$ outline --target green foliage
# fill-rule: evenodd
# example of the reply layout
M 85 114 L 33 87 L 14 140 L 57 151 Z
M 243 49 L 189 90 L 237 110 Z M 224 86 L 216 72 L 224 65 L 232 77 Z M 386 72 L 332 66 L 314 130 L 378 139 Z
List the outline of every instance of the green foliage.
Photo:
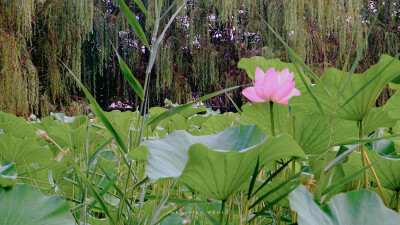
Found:
M 299 224 L 327 224 L 331 225 L 360 224 L 370 225 L 375 224 L 397 224 L 397 222 L 400 218 L 400 214 L 396 213 L 384 206 L 379 196 L 371 191 L 365 190 L 359 190 L 337 195 L 331 199 L 331 201 L 321 207 L 316 203 L 314 201 L 312 196 L 304 186 L 300 186 L 291 193 L 289 197 L 291 208 L 298 213 L 298 220 Z
M 48 110 L 47 105 L 68 103 L 81 92 L 87 97 L 96 116 L 69 117 L 58 113 L 31 122 L 0 111 L 0 183 L 0 200 L 14 206 L 0 211 L 20 208 L 25 214 L 21 219 L 27 219 L 31 212 L 41 210 L 37 219 L 48 213 L 46 220 L 59 213 L 76 223 L 133 224 L 184 223 L 185 218 L 196 224 L 255 223 L 259 224 L 306 223 L 327 224 L 355 223 L 353 214 L 391 223 L 400 216 L 387 208 L 399 211 L 399 192 L 398 155 L 399 140 L 398 101 L 396 93 L 384 106 L 374 107 L 380 93 L 391 82 L 396 84 L 400 69 L 399 55 L 392 57 L 383 54 L 379 62 L 361 74 L 353 74 L 360 59 L 363 64 L 358 71 L 368 68 L 372 61 L 371 51 L 361 51 L 378 32 L 373 31 L 363 44 L 367 24 L 361 21 L 371 17 L 362 14 L 361 1 L 268 1 L 184 1 L 118 1 L 118 3 L 90 0 L 68 2 L 64 0 L 34 2 L 18 0 L 1 8 L 0 47 L 0 97 L 8 101 L 0 104 L 0 109 L 23 115 L 27 109 L 33 111 L 41 105 Z M 218 102 L 243 100 L 237 87 L 253 79 L 256 66 L 266 71 L 271 67 L 280 70 L 287 68 L 294 73 L 295 86 L 302 94 L 290 100 L 290 105 L 263 103 L 249 103 L 244 105 L 241 113 L 219 113 L 199 104 L 211 98 L 220 98 Z M 104 112 L 95 97 L 100 84 L 102 94 L 117 86 L 119 97 L 133 96 L 129 88 L 121 88 L 121 78 L 114 64 L 118 60 L 123 73 L 141 101 L 139 112 Z M 159 91 L 158 98 L 167 94 L 179 102 L 190 102 L 180 105 L 166 101 L 170 108 L 153 107 L 155 89 Z M 41 202 L 60 196 L 68 205 L 73 217 L 66 211 L 66 204 L 57 199 L 51 209 L 44 208 Z M 259 57 L 243 58 L 236 67 L 239 58 L 256 54 L 291 59 L 292 63 Z M 386 206 L 371 192 L 362 190 L 340 194 L 363 186 L 378 193 Z M 116 57 L 110 57 L 111 43 L 118 47 Z M 4 86 L 23 93 L 15 96 L 4 90 Z M 19 204 L 33 199 L 40 207 L 31 207 L 31 203 Z M 345 70 L 357 55 L 350 73 Z M 49 197 L 38 196 L 36 188 Z M 92 74 L 107 75 L 99 80 Z M 393 52 L 395 47 L 378 51 Z M 37 49 L 26 50 L 30 43 Z M 192 91 L 200 95 L 193 100 Z M 316 203 L 307 189 L 315 194 Z M 292 205 L 286 204 L 288 194 Z M 282 43 L 288 53 L 282 53 Z M 139 40 L 133 38 L 131 28 Z M 394 21 L 386 21 L 388 27 Z M 237 97 L 228 91 L 236 91 Z M 189 26 L 182 25 L 187 19 Z M 359 53 L 351 52 L 356 47 Z M 73 76 L 64 76 L 67 71 Z M 31 92 L 32 97 L 23 96 Z
M 6 188 L 0 187 L 0 200 L 2 203 L 0 207 L 1 212 L 0 219 L 1 224 L 40 224 L 46 225 L 67 224 L 75 224 L 75 219 L 68 209 L 68 205 L 60 198 L 55 196 L 49 197 L 46 196 L 34 187 L 26 184 Z
M 331 98 L 317 85 L 311 89 L 316 93 L 316 94 L 326 114 L 331 116 L 334 111 L 338 118 L 356 121 L 363 120 L 371 109 L 380 93 L 382 90 L 391 80 L 399 75 L 400 65 L 400 61 L 392 57 L 383 54 L 381 61 L 362 74 L 353 74 L 350 79 L 347 87 L 341 96 L 339 96 L 340 92 L 343 88 L 349 73 L 335 69 L 328 69 L 322 74 L 321 79 L 331 94 L 335 98 Z M 292 100 L 293 105 L 299 107 L 299 108 L 312 106 L 313 101 L 308 93 L 303 93 L 305 94 Z M 340 97 L 337 102 L 335 102 L 338 97 Z
M 32 163 L 36 163 L 40 166 L 47 166 L 51 157 L 51 153 L 49 149 L 41 147 L 34 139 L 22 139 L 15 137 L 10 134 L 2 134 L 0 137 L 0 147 L 1 151 L 0 154 L 6 161 L 11 162 L 15 162 L 16 165 L 28 165 Z
M 96 98 L 103 100 L 102 107 L 108 106 L 116 98 L 137 105 L 140 100 L 125 81 L 116 62 L 119 57 L 109 57 L 115 54 L 112 45 L 117 46 L 122 59 L 130 67 L 138 82 L 143 84 L 146 76 L 146 66 L 144 62 L 149 56 L 151 46 L 156 44 L 157 39 L 153 40 L 151 35 L 156 16 L 155 1 L 130 0 L 110 2 L 95 0 L 72 1 L 64 0 L 46 1 L 20 0 L 12 1 L 2 0 L 0 34 L 0 63 L 2 67 L 0 81 L 0 98 L 8 100 L 0 103 L 0 110 L 22 116 L 27 116 L 31 113 L 46 115 L 55 110 L 56 106 L 69 105 L 76 109 L 80 108 L 82 94 L 59 61 L 60 60 L 69 66 Z M 327 68 L 332 67 L 347 69 L 349 64 L 355 57 L 368 31 L 368 26 L 375 14 L 372 8 L 362 0 L 341 1 L 261 1 L 249 0 L 232 2 L 228 0 L 217 1 L 206 0 L 201 2 L 187 1 L 187 5 L 177 16 L 185 19 L 190 26 L 186 26 L 181 18 L 172 23 L 163 40 L 158 40 L 159 50 L 153 52 L 156 58 L 155 71 L 151 79 L 155 84 L 148 91 L 158 97 L 150 100 L 152 105 L 162 103 L 164 97 L 169 97 L 180 103 L 191 101 L 193 92 L 202 95 L 219 90 L 222 83 L 227 87 L 239 85 L 250 81 L 236 65 L 241 58 L 259 55 L 268 59 L 279 58 L 287 62 L 290 58 L 273 33 L 268 31 L 260 18 L 266 19 L 298 55 L 299 60 L 304 61 L 318 75 Z M 382 13 L 373 29 L 367 43 L 365 53 L 361 54 L 361 64 L 356 71 L 365 71 L 382 53 L 391 54 L 397 53 L 399 49 L 399 33 L 395 32 L 399 7 L 396 0 L 391 0 L 381 9 Z M 167 24 L 172 16 L 171 11 L 176 11 L 184 1 L 169 0 L 157 5 L 163 13 L 158 14 L 160 28 Z M 237 91 L 232 97 L 240 105 L 244 100 Z M 222 98 L 223 105 L 230 106 L 229 98 Z M 69 109 L 58 107 L 57 110 L 69 111 Z M 144 51 L 141 47 L 142 43 L 147 47 Z M 378 10 L 377 1 L 373 1 L 374 5 Z M 122 3 L 124 7 L 115 4 Z
M 15 167 L 14 162 L 8 163 L 6 160 L 2 159 L 0 166 L 0 185 L 3 186 L 11 186 L 16 184 L 17 172 Z

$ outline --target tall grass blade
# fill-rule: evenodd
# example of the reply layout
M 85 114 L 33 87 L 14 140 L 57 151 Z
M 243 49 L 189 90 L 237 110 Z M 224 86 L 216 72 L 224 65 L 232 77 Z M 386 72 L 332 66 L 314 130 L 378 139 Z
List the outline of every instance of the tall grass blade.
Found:
M 116 224 L 115 220 L 112 216 L 109 209 L 108 210 L 107 204 L 104 200 L 99 192 L 89 181 L 81 169 L 75 162 L 66 152 L 66 151 L 50 138 L 49 138 L 52 143 L 62 152 L 67 160 L 72 167 L 74 171 L 82 181 L 88 190 L 96 201 L 99 202 L 101 208 L 106 215 L 110 220 L 112 224 Z
M 118 175 L 112 177 L 105 171 L 103 167 L 101 167 L 101 169 L 109 181 L 108 185 L 100 192 L 101 196 L 103 196 L 108 190 L 111 186 L 115 189 L 119 196 L 123 196 L 123 193 L 115 183 L 118 177 Z M 134 207 L 133 209 L 128 199 L 122 199 L 131 210 L 131 211 L 135 211 Z M 98 203 L 95 201 L 90 205 L 89 210 L 93 208 Z
M 129 83 L 137 94 L 142 100 L 144 97 L 144 92 L 142 87 L 138 80 L 134 77 L 131 71 L 120 55 L 118 53 L 117 49 L 113 46 L 115 52 L 118 58 L 119 63 L 122 71 Z
M 264 211 L 270 208 L 274 205 L 278 203 L 280 201 L 285 198 L 295 189 L 300 185 L 307 179 L 305 178 L 300 181 L 296 182 L 297 183 L 293 186 L 287 191 L 283 194 L 277 198 L 270 202 L 265 206 L 258 212 L 249 220 L 249 223 L 259 216 L 260 215 L 264 213 Z
M 78 84 L 81 88 L 88 99 L 92 106 L 91 108 L 95 114 L 99 117 L 104 124 L 107 129 L 113 136 L 115 140 L 118 145 L 124 152 L 124 153 L 128 153 L 125 145 L 122 139 L 109 121 L 105 116 L 102 109 L 101 108 L 95 99 L 81 82 L 68 67 L 64 64 L 64 65 L 75 79 Z
M 150 57 L 148 69 L 149 67 L 150 69 L 153 67 L 157 54 L 158 49 L 160 44 L 162 41 L 165 34 L 167 30 L 174 20 L 179 13 L 181 9 L 182 9 L 184 5 L 181 5 L 178 9 L 173 15 L 170 19 L 169 21 L 160 35 L 157 39 L 153 46 L 152 47 L 152 53 Z M 151 71 L 147 71 L 148 74 Z
M 206 210 L 205 210 L 201 207 L 199 205 L 195 204 L 197 207 L 207 218 L 213 225 L 217 225 L 219 224 L 213 217 L 208 214 Z
M 256 166 L 253 173 L 251 181 L 249 186 L 248 195 L 248 200 L 250 199 L 252 195 L 251 194 L 253 190 L 255 182 L 257 178 L 257 176 L 261 170 L 260 171 L 259 164 L 259 154 L 257 157 L 257 161 Z
M 294 159 L 291 159 L 283 165 L 276 171 L 268 177 L 266 181 L 250 196 L 254 196 L 257 193 L 269 183 L 274 178 L 293 160 Z
M 118 2 L 120 5 L 121 9 L 123 12 L 126 18 L 132 27 L 134 31 L 140 40 L 144 43 L 148 50 L 150 47 L 145 34 L 142 28 L 137 20 L 135 15 L 134 14 L 128 7 L 125 3 L 124 0 L 118 0 Z
M 64 64 L 64 65 L 75 79 L 76 81 L 83 91 L 91 104 L 91 108 L 95 114 L 99 117 L 104 124 L 108 131 L 111 133 L 119 148 L 116 148 L 120 151 L 122 150 L 124 154 L 128 153 L 126 146 L 123 141 L 122 139 L 109 121 L 105 116 L 101 108 L 97 102 L 94 98 L 81 82 L 68 67 Z M 136 176 L 134 172 L 131 168 L 130 165 L 124 156 L 121 153 L 121 158 L 123 161 L 131 171 L 133 176 L 135 177 L 135 180 L 137 180 Z
M 381 159 L 366 167 L 354 173 L 349 176 L 346 176 L 339 179 L 334 183 L 326 188 L 322 193 L 323 196 L 331 192 L 336 190 L 341 187 L 342 187 L 349 182 L 354 179 L 365 171 L 371 167 L 375 164 L 382 160 L 384 158 L 381 158 Z
M 395 138 L 400 137 L 400 133 L 396 133 L 398 134 L 394 134 L 386 136 L 379 137 L 373 138 L 358 139 L 348 140 L 341 142 L 334 143 L 329 146 L 331 147 L 337 146 L 350 145 L 363 144 L 370 143 L 375 141 L 384 140 L 389 140 Z
M 90 169 L 91 164 L 93 163 L 97 156 L 103 152 L 109 151 L 111 151 L 107 149 L 103 149 L 105 146 L 113 140 L 113 138 L 111 138 L 109 139 L 98 147 L 94 152 L 90 158 L 87 166 L 87 171 L 86 173 L 87 177 L 88 177 Z
M 185 201 L 183 204 L 163 214 L 156 222 L 156 224 L 159 224 L 165 219 L 173 213 L 175 213 L 176 212 L 182 208 L 186 205 L 192 202 L 190 201 Z
M 277 186 L 266 193 L 262 196 L 249 207 L 250 210 L 260 203 L 267 197 L 271 194 L 272 194 L 276 191 L 277 191 L 284 186 L 300 175 L 302 171 L 300 171 Z
M 177 4 L 179 0 L 175 0 L 170 6 L 164 13 L 160 18 L 160 21 L 164 19 L 164 18 L 168 13 L 168 12 L 172 10 L 173 7 Z
M 146 16 L 151 22 L 152 23 L 154 24 L 154 19 L 151 17 L 146 8 L 142 2 L 141 0 L 134 0 L 134 1 L 139 7 Z
M 160 202 L 157 207 L 154 214 L 152 216 L 150 223 L 150 225 L 152 225 L 156 224 L 158 216 L 161 212 L 162 209 L 167 201 L 169 197 L 169 190 L 173 188 L 175 186 L 176 182 L 177 181 L 172 181 L 164 193 Z
M 345 151 L 334 159 L 326 166 L 325 166 L 324 170 L 325 172 L 327 171 L 334 165 L 338 162 L 345 158 L 347 156 L 351 153 L 355 151 L 356 149 L 360 147 L 361 144 L 359 144 L 351 146 L 348 150 Z

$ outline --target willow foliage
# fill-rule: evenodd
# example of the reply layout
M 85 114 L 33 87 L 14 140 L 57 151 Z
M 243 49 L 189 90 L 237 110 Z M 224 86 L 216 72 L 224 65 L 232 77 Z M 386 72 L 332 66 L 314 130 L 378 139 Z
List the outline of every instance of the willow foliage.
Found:
M 186 0 L 186 6 L 178 18 L 169 29 L 160 49 L 150 82 L 151 105 L 161 104 L 165 97 L 180 103 L 188 102 L 195 96 L 202 95 L 228 87 L 245 84 L 249 82 L 243 71 L 237 69 L 237 63 L 241 58 L 259 55 L 269 58 L 289 59 L 281 44 L 266 28 L 261 22 L 260 18 L 266 19 L 313 70 L 321 72 L 328 67 L 342 68 L 348 56 L 352 62 L 370 26 L 370 22 L 378 9 L 377 1 L 355 0 L 244 0 L 240 1 L 220 0 Z M 0 110 L 27 116 L 30 112 L 46 114 L 54 110 L 62 110 L 59 105 L 75 105 L 78 109 L 83 97 L 79 89 L 60 63 L 66 63 L 104 107 L 117 100 L 136 104 L 138 100 L 121 73 L 111 45 L 118 46 L 121 55 L 139 81 L 143 83 L 146 65 L 149 53 L 132 31 L 117 3 L 112 0 L 82 0 L 78 1 L 60 0 L 0 0 L 0 91 Z M 387 0 L 383 6 L 358 70 L 363 70 L 373 64 L 382 53 L 391 54 L 398 52 L 400 47 L 400 5 L 397 0 Z M 134 11 L 151 42 L 152 22 L 148 20 L 133 0 L 125 0 L 129 8 Z M 154 0 L 142 0 L 150 14 L 154 16 Z M 226 95 L 212 104 L 231 105 Z M 238 91 L 231 96 L 239 105 L 244 101 Z M 162 6 L 164 12 L 173 4 L 174 0 L 164 0 Z M 172 14 L 168 12 L 162 22 L 166 23 Z M 181 4 L 182 0 L 173 6 L 172 11 Z

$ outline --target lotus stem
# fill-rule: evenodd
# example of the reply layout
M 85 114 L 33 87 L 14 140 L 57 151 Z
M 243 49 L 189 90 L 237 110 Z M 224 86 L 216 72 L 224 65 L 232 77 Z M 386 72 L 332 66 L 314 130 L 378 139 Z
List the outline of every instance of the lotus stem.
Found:
M 271 130 L 272 136 L 275 136 L 274 123 L 273 107 L 273 102 L 271 101 L 269 102 L 270 106 L 270 114 Z
M 277 218 L 277 225 L 281 225 L 281 220 L 282 210 L 282 206 L 280 206 L 278 207 Z
M 224 222 L 224 213 L 226 200 L 222 200 L 221 207 L 220 221 L 220 225 L 222 225 Z
M 361 156 L 364 169 L 366 166 L 367 168 L 367 161 L 366 163 L 364 144 L 361 144 L 360 148 L 361 152 Z M 364 186 L 367 191 L 369 187 L 368 176 L 368 170 L 365 170 L 364 173 Z M 360 120 L 359 123 L 359 139 L 362 139 L 363 137 L 363 120 Z
M 388 208 L 390 208 L 389 204 L 384 194 L 383 189 L 377 176 L 375 171 L 373 167 L 371 166 L 370 168 L 378 187 L 380 193 L 385 204 Z M 361 150 L 363 165 L 364 168 L 371 165 L 371 163 L 367 154 L 365 151 L 364 146 L 364 144 L 362 144 L 360 148 L 361 148 Z M 360 120 L 359 123 L 360 124 L 359 129 L 359 139 L 363 138 L 363 120 Z M 368 171 L 367 169 L 364 173 L 365 190 L 366 189 L 368 189 Z
M 370 168 L 373 175 L 375 179 L 380 193 L 385 204 L 388 208 L 390 208 L 389 204 L 385 196 L 381 185 L 379 180 L 373 167 L 371 166 Z M 367 163 L 367 166 L 371 165 L 371 163 L 368 156 L 364 150 L 363 153 L 364 156 L 362 157 L 364 157 Z

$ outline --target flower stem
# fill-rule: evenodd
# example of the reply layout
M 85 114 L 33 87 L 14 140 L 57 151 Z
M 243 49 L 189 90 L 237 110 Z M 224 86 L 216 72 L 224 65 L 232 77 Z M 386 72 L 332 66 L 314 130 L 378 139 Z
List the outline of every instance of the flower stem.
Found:
M 273 103 L 272 101 L 268 102 L 270 103 L 270 114 L 271 130 L 272 136 L 275 136 L 274 123 L 273 107 Z
M 220 225 L 223 225 L 224 221 L 224 216 L 225 206 L 226 200 L 222 200 L 221 207 L 220 221 Z
M 367 161 L 366 163 L 364 144 L 361 144 L 360 148 L 362 161 L 364 169 L 367 165 Z M 365 170 L 364 173 L 364 186 L 367 191 L 369 187 L 368 174 L 368 170 Z M 359 139 L 362 139 L 363 137 L 363 120 L 360 120 L 359 123 Z
M 375 171 L 373 167 L 371 166 L 370 168 L 373 175 L 377 184 L 379 191 L 385 204 L 388 208 L 390 208 L 389 204 L 384 194 L 383 189 L 380 183 L 380 180 L 379 180 Z M 363 155 L 366 161 L 367 165 L 367 166 L 371 165 L 371 163 L 367 154 L 364 149 L 363 154 Z

